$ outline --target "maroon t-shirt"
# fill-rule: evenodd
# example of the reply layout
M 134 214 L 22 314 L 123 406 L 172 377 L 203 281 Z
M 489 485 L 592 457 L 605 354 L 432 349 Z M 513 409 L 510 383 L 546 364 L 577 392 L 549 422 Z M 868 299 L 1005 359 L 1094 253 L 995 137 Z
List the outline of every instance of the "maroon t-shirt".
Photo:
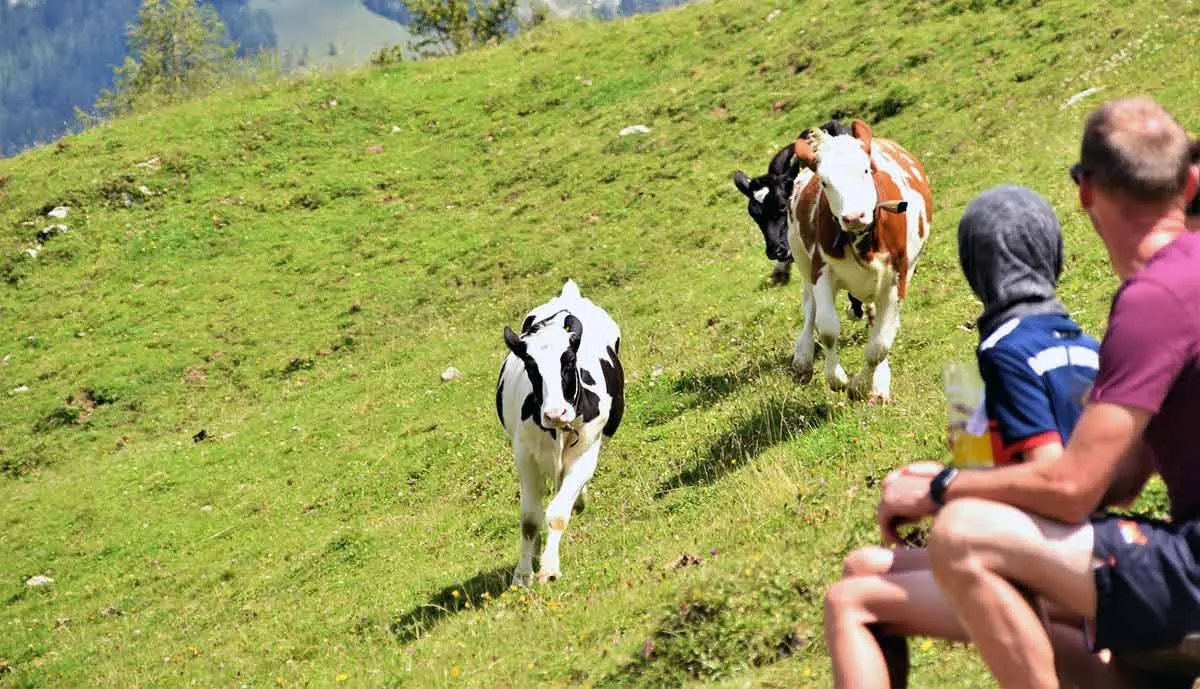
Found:
M 1094 402 L 1122 404 L 1153 413 L 1144 437 L 1168 490 L 1173 520 L 1200 519 L 1200 233 L 1185 233 L 1157 252 L 1141 270 L 1128 279 L 1115 294 L 1100 351 L 1100 366 L 1090 398 Z

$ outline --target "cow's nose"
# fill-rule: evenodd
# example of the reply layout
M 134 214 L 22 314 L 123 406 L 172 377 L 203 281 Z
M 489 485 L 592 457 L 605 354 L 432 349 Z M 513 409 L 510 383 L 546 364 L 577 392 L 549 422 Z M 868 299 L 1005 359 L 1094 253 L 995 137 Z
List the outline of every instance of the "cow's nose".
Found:
M 543 415 L 544 419 L 547 424 L 556 424 L 568 421 L 569 410 L 565 408 L 558 410 L 551 410 L 545 411 Z
M 847 213 L 842 216 L 843 223 L 847 225 L 860 224 L 862 223 L 866 213 L 860 212 Z

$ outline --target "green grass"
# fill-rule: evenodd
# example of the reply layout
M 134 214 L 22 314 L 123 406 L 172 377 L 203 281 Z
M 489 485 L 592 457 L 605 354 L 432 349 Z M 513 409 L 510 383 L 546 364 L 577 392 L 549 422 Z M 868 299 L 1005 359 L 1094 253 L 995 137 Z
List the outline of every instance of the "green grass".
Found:
M 820 622 L 821 596 L 850 548 L 878 540 L 871 522 L 879 477 L 903 461 L 942 456 L 941 365 L 971 356 L 977 307 L 957 269 L 953 232 L 965 203 L 990 185 L 1017 180 L 1049 197 L 1063 220 L 1068 256 L 1061 294 L 1081 323 L 1099 335 L 1116 282 L 1066 176 L 1086 111 L 1106 97 L 1150 92 L 1197 130 L 1197 62 L 1191 58 L 1198 3 L 1001 2 L 807 3 L 775 7 L 743 0 L 714 1 L 613 23 L 550 23 L 495 50 L 236 92 L 109 124 L 0 163 L 0 493 L 0 687 L 440 687 L 829 686 Z M 734 168 L 761 171 L 778 145 L 835 112 L 872 118 L 877 135 L 898 139 L 922 158 L 935 185 L 933 233 L 905 306 L 892 364 L 894 404 L 868 407 L 789 376 L 791 344 L 801 323 L 798 286 L 770 287 L 759 235 L 730 179 Z M 504 327 L 556 292 L 568 275 L 621 323 L 629 399 L 624 425 L 602 453 L 587 512 L 573 520 L 563 548 L 564 580 L 523 593 L 503 592 L 519 542 L 515 471 L 492 405 Z M 974 653 L 945 644 L 914 641 L 914 687 L 992 687 Z M 69 232 L 49 238 L 35 259 L 25 253 L 57 204 L 69 205 Z M 844 327 L 848 370 L 860 367 L 865 324 Z M 1098 84 L 1104 92 L 1061 110 L 1069 95 Z M 618 138 L 622 126 L 648 124 L 651 134 Z M 24 585 L 38 573 L 55 579 L 43 589 Z M 442 384 L 448 365 L 465 377 Z M 685 553 L 700 562 L 671 567 Z

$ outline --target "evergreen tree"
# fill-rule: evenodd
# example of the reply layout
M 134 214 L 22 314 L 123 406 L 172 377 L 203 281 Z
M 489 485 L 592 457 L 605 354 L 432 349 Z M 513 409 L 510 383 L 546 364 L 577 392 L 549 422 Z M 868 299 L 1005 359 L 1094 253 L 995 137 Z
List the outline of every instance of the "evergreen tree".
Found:
M 428 53 L 427 47 L 434 46 L 440 48 L 442 52 L 460 52 L 492 42 L 498 42 L 509 36 L 515 29 L 515 17 L 517 0 L 411 0 L 407 3 L 411 18 L 410 29 L 416 35 L 422 37 L 415 43 L 418 49 Z
M 121 66 L 114 68 L 114 89 L 103 91 L 96 103 L 97 109 L 104 114 L 117 115 L 161 104 L 177 102 L 212 90 L 235 71 L 237 46 L 229 42 L 225 26 L 211 5 L 199 4 L 193 0 L 142 0 L 137 23 L 129 29 L 130 54 Z

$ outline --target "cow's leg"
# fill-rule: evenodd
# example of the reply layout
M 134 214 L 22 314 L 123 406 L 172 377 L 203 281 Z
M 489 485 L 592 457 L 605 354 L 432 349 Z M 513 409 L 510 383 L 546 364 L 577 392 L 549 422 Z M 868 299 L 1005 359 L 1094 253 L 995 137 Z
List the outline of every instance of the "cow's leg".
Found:
M 898 332 L 900 304 L 897 285 L 893 284 L 876 297 L 877 316 L 869 334 L 864 353 L 866 367 L 856 375 L 849 391 L 850 396 L 854 399 L 868 398 L 873 401 L 887 401 L 890 395 L 890 366 L 888 362 L 888 354 Z
M 517 451 L 517 463 L 520 491 L 521 554 L 511 583 L 522 587 L 530 585 L 533 571 L 533 557 L 537 547 L 543 523 L 542 499 L 545 482 L 541 475 L 537 464 L 529 452 Z
M 827 269 L 819 276 L 813 287 L 815 314 L 815 326 L 822 345 L 825 362 L 825 379 L 830 388 L 836 391 L 844 389 L 848 381 L 847 375 L 840 364 L 838 354 L 838 343 L 840 335 L 840 323 L 836 304 L 833 279 Z
M 561 539 L 566 529 L 574 506 L 579 496 L 594 473 L 601 444 L 598 438 L 584 453 L 564 469 L 561 485 L 546 510 L 546 521 L 548 532 L 545 549 L 542 554 L 538 578 L 540 582 L 554 581 L 561 576 L 559 549 Z
M 813 285 L 806 278 L 803 290 L 803 324 L 801 332 L 796 341 L 792 364 L 800 383 L 806 383 L 811 379 L 815 352 L 814 336 L 815 316 Z
M 771 274 L 771 280 L 773 284 L 784 285 L 790 281 L 793 258 L 777 261 Z

